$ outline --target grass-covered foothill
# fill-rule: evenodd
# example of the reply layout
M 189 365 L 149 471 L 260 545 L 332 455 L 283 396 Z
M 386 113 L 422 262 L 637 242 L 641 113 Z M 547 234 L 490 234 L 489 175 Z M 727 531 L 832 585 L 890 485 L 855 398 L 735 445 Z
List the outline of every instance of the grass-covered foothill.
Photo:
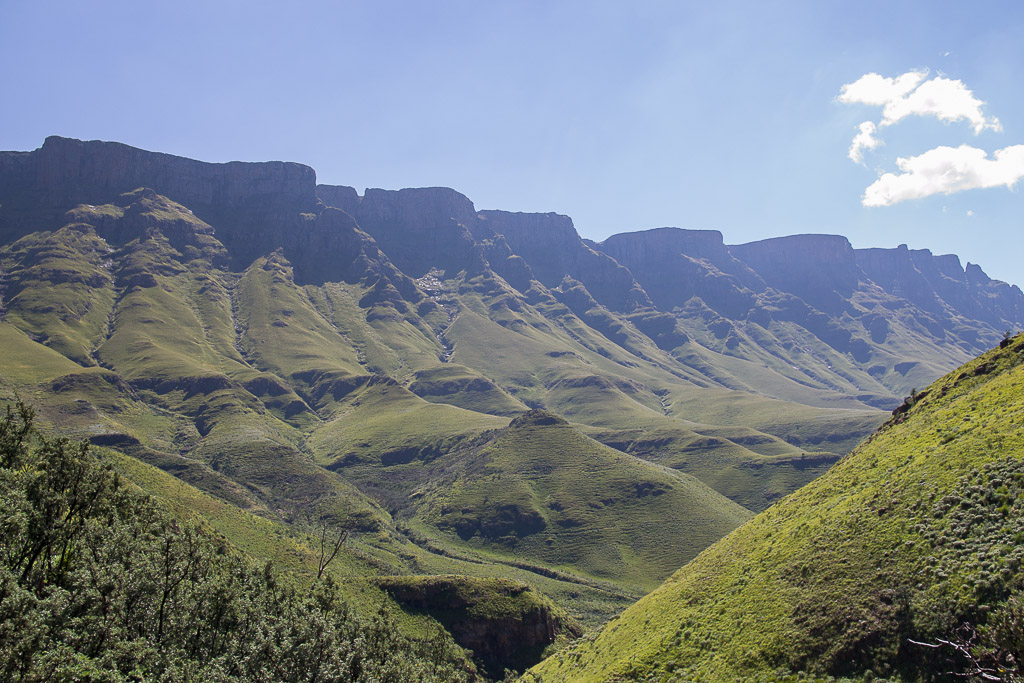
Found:
M 471 681 L 477 674 L 442 630 L 421 639 L 408 638 L 395 628 L 385 607 L 372 620 L 359 617 L 344 601 L 329 574 L 313 585 L 298 587 L 268 564 L 260 568 L 209 531 L 178 520 L 92 455 L 86 444 L 45 438 L 34 432 L 32 410 L 21 404 L 0 419 L 0 676 L 9 681 L 256 681 Z
M 1024 337 L 1016 337 L 912 395 L 877 433 L 825 475 L 776 504 L 698 556 L 657 589 L 594 634 L 543 662 L 524 678 L 529 681 L 756 681 L 838 677 L 897 681 L 1022 680 L 1024 668 Z
M 536 409 L 517 418 L 485 444 L 439 461 L 439 472 L 413 494 L 414 523 L 441 531 L 449 543 L 581 572 L 636 590 L 649 590 L 681 563 L 750 517 L 750 513 L 692 477 L 636 459 L 587 438 L 559 416 Z
M 8 246 L 5 253 L 0 256 L 0 265 L 7 280 L 5 307 L 9 310 L 7 319 L 64 356 L 85 366 L 97 364 L 90 354 L 103 338 L 116 295 L 109 267 L 111 262 L 107 245 L 88 224 L 73 223 L 57 231 L 31 234 Z

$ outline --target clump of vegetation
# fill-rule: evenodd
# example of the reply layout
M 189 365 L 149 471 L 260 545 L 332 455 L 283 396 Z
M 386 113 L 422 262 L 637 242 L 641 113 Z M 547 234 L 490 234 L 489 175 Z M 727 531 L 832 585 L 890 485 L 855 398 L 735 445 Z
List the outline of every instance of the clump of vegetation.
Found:
M 310 587 L 294 585 L 268 563 L 261 570 L 209 531 L 181 523 L 90 453 L 87 444 L 42 437 L 33 428 L 33 411 L 22 403 L 0 418 L 0 676 L 11 681 L 87 680 L 92 681 L 160 680 L 165 681 L 471 681 L 478 677 L 441 629 L 421 641 L 400 635 L 386 607 L 370 620 L 358 617 L 346 604 L 329 574 Z

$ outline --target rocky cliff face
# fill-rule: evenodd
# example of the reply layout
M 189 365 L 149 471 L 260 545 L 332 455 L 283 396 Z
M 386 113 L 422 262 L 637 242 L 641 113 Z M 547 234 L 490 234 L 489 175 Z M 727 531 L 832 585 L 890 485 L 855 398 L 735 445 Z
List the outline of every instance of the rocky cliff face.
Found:
M 968 263 L 965 269 L 956 255 L 934 255 L 928 249 L 910 250 L 904 244 L 895 249 L 861 249 L 856 251 L 856 261 L 866 277 L 892 295 L 905 298 L 924 310 L 943 317 L 958 316 L 975 317 L 997 328 L 1001 328 L 1022 318 L 1022 296 L 1019 288 L 989 278 L 979 266 Z
M 335 209 L 326 209 L 317 196 L 315 173 L 309 166 L 288 162 L 234 162 L 215 164 L 138 149 L 119 143 L 48 137 L 41 148 L 32 152 L 0 152 L 0 239 L 7 242 L 31 231 L 65 224 L 65 213 L 79 205 L 124 205 L 123 195 L 144 187 L 172 200 L 206 223 L 216 227 L 217 238 L 225 245 L 235 267 L 244 267 L 257 258 L 280 248 L 296 267 L 296 277 L 300 282 L 351 281 L 383 272 L 396 277 L 396 271 L 349 214 Z M 117 223 L 127 234 L 109 236 L 116 244 L 136 236 L 130 220 Z
M 27 153 L 0 153 L 0 202 L 24 206 L 29 203 L 62 206 L 84 203 L 103 204 L 139 187 L 160 188 L 161 194 L 198 212 L 240 209 L 255 214 L 261 211 L 312 211 L 316 208 L 315 173 L 309 166 L 289 162 L 231 163 L 216 164 L 142 150 L 115 142 L 83 141 L 52 136 L 48 138 L 40 149 Z
M 320 192 L 341 204 L 356 220 L 362 229 L 372 236 L 398 267 L 412 277 L 421 277 L 435 267 L 450 274 L 480 266 L 474 239 L 470 230 L 476 219 L 476 213 L 471 201 L 462 194 L 447 188 L 420 188 L 396 190 L 369 189 L 354 203 L 350 193 L 322 188 Z
M 766 283 L 778 290 L 794 294 L 816 308 L 830 315 L 839 315 L 848 308 L 847 303 L 859 280 L 854 251 L 846 237 L 831 235 L 797 235 L 732 246 L 728 250 L 747 264 L 761 276 Z
M 735 258 L 726 247 L 720 231 L 684 230 L 676 228 L 661 228 L 652 230 L 614 235 L 597 245 L 600 250 L 631 269 L 659 309 L 668 310 L 683 306 L 693 297 L 699 297 L 711 308 L 728 317 L 744 317 L 753 305 L 755 292 L 762 291 L 765 287 L 763 280 L 745 264 Z
M 595 300 L 615 311 L 629 311 L 651 304 L 650 300 L 628 269 L 605 254 L 595 250 L 581 240 L 570 217 L 554 213 L 518 213 L 491 210 L 479 212 L 478 236 L 490 233 L 504 236 L 511 249 L 528 263 L 539 281 L 549 288 L 559 287 L 566 275 L 583 283 Z
M 354 214 L 361 200 L 356 188 L 345 186 L 325 185 L 321 184 L 316 186 L 317 196 L 325 205 L 343 210 L 350 214 Z
M 443 576 L 420 579 L 407 577 L 392 577 L 381 579 L 378 584 L 403 606 L 434 616 L 446 627 L 460 645 L 473 651 L 475 659 L 494 680 L 502 679 L 506 668 L 520 671 L 540 661 L 542 651 L 559 636 L 574 637 L 581 635 L 580 627 L 549 600 L 527 586 L 511 581 L 474 579 L 469 577 Z
M 233 268 L 241 269 L 278 248 L 293 266 L 296 283 L 365 282 L 418 304 L 424 297 L 410 278 L 484 275 L 492 284 L 496 273 L 526 300 L 563 303 L 603 337 L 646 359 L 648 343 L 673 354 L 674 361 L 732 387 L 766 386 L 763 377 L 752 385 L 706 355 L 722 354 L 765 367 L 816 391 L 863 390 L 873 405 L 898 398 L 905 386 L 924 382 L 914 372 L 933 374 L 996 342 L 1004 329 L 1024 326 L 1024 297 L 1019 288 L 992 280 L 973 263 L 961 268 L 958 257 L 905 248 L 854 250 L 843 236 L 799 235 L 728 246 L 719 232 L 666 228 L 614 235 L 598 245 L 581 239 L 569 217 L 560 214 L 477 211 L 470 199 L 449 188 L 368 189 L 361 197 L 353 187 L 316 185 L 314 170 L 299 164 L 278 162 L 210 164 L 105 142 L 85 142 L 53 137 L 35 152 L 0 152 L 0 236 L 6 243 L 30 231 L 65 225 L 65 213 L 80 205 L 128 205 L 119 196 L 145 186 L 176 203 L 213 228 Z M 120 230 L 135 223 L 120 219 Z M 130 237 L 110 235 L 114 243 Z

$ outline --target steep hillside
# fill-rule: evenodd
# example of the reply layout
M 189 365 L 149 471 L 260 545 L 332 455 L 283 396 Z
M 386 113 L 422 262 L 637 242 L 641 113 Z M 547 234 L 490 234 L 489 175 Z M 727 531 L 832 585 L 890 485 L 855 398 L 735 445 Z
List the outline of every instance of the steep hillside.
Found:
M 878 676 L 901 680 L 949 680 L 949 671 L 978 676 L 985 670 L 998 681 L 1021 673 L 1021 594 L 1024 589 L 1024 460 L 1020 459 L 1024 441 L 1024 336 L 1019 336 L 940 379 L 899 407 L 878 433 L 824 475 L 721 540 L 594 636 L 537 666 L 533 680 L 585 681 L 673 679 L 718 681 L 780 679 L 790 672 L 853 677 Z

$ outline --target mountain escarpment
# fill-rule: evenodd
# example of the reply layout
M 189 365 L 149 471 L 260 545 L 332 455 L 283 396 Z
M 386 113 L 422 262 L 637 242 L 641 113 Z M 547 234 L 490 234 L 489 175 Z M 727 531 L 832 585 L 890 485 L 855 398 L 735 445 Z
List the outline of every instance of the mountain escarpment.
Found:
M 48 430 L 106 446 L 171 474 L 214 500 L 253 513 L 283 533 L 307 533 L 315 521 L 351 532 L 345 549 L 350 575 L 454 575 L 525 580 L 589 626 L 605 620 L 746 519 L 825 472 L 890 414 L 912 387 L 922 387 L 1022 324 L 1021 290 L 987 278 L 979 267 L 919 250 L 853 250 L 842 236 L 799 236 L 730 247 L 717 232 L 667 228 L 616 235 L 599 244 L 581 238 L 568 216 L 477 209 L 470 199 L 448 188 L 388 190 L 319 185 L 311 168 L 284 162 L 210 164 L 110 143 L 52 138 L 33 152 L 0 152 L 0 395 L 31 396 Z M 663 544 L 657 528 L 672 528 L 680 543 Z M 244 541 L 244 525 L 231 523 L 224 532 Z M 183 496 L 182 490 L 161 483 L 162 495 Z

